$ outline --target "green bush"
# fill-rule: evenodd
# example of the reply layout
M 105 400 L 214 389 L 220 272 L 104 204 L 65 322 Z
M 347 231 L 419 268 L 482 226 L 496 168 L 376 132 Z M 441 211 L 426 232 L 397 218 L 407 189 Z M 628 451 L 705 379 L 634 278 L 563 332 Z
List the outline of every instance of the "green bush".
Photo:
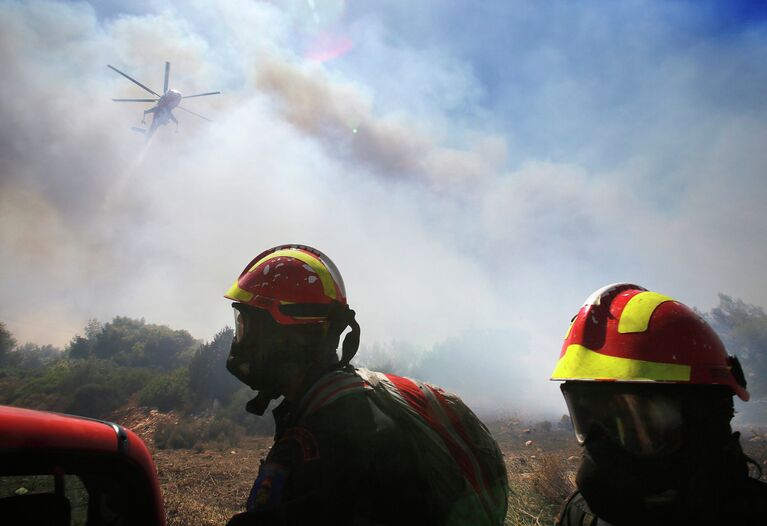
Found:
M 219 407 L 217 414 L 221 417 L 229 420 L 235 423 L 249 435 L 262 436 L 270 436 L 274 434 L 275 430 L 274 420 L 270 408 L 261 416 L 253 415 L 245 410 L 246 404 L 255 394 L 248 386 L 243 386 L 234 393 L 229 402 Z
M 6 365 L 6 360 L 17 343 L 15 339 L 2 321 L 0 323 L 0 366 Z
M 100 418 L 106 417 L 108 413 L 120 406 L 123 401 L 118 390 L 113 386 L 101 384 L 86 384 L 76 389 L 67 409 L 68 412 L 89 417 Z
M 3 383 L 18 386 L 10 391 L 3 391 L 8 394 L 1 399 L 3 403 L 26 407 L 58 411 L 80 411 L 81 407 L 87 407 L 88 402 L 83 399 L 75 400 L 76 393 L 84 386 L 104 386 L 110 396 L 109 405 L 117 407 L 126 403 L 132 394 L 148 383 L 155 374 L 148 370 L 122 367 L 109 361 L 92 359 L 84 361 L 75 361 L 61 360 L 48 364 L 44 369 L 31 371 L 17 370 L 10 373 L 3 379 Z
M 17 368 L 29 371 L 42 370 L 49 364 L 63 358 L 63 353 L 57 348 L 51 345 L 38 345 L 30 343 L 26 343 L 17 347 L 9 355 L 11 365 Z
M 199 343 L 186 330 L 174 330 L 162 325 L 148 324 L 142 319 L 138 320 L 117 316 L 110 322 L 103 324 L 91 320 L 85 328 L 85 337 L 78 335 L 72 338 L 67 348 L 68 356 L 74 359 L 88 359 L 92 358 L 107 359 L 124 366 L 139 367 L 146 367 L 162 371 L 168 371 L 188 363 Z
M 158 424 L 154 433 L 154 439 L 156 447 L 160 449 L 191 449 L 199 442 L 199 426 L 193 423 L 179 422 L 178 424 L 162 423 Z
M 184 409 L 188 404 L 189 397 L 188 376 L 188 370 L 185 368 L 180 368 L 172 373 L 165 375 L 156 376 L 144 387 L 139 392 L 139 403 L 143 406 L 148 406 L 155 407 L 163 411 L 178 409 Z
M 202 434 L 206 442 L 210 443 L 218 447 L 231 447 L 239 445 L 243 434 L 242 428 L 231 420 L 224 418 L 215 418 L 206 425 Z
M 7 373 L 3 371 L 0 371 L 0 404 L 7 405 L 12 404 L 17 397 L 17 393 L 25 384 L 24 379 L 17 375 Z
M 167 423 L 160 423 L 155 430 L 153 438 L 157 447 L 161 449 L 197 449 L 210 448 L 227 449 L 239 445 L 243 435 L 243 429 L 238 425 L 227 418 L 215 418 L 207 422 L 203 421 L 181 421 L 175 424 Z
M 552 423 L 549 421 L 542 421 L 537 423 L 533 425 L 533 428 L 546 433 L 551 432 L 551 431 L 553 427 Z
M 226 327 L 217 333 L 211 342 L 203 345 L 196 351 L 189 364 L 189 383 L 196 407 L 212 405 L 216 403 L 226 404 L 231 400 L 232 396 L 241 386 L 238 380 L 227 371 L 226 366 L 227 358 L 234 335 L 233 329 Z

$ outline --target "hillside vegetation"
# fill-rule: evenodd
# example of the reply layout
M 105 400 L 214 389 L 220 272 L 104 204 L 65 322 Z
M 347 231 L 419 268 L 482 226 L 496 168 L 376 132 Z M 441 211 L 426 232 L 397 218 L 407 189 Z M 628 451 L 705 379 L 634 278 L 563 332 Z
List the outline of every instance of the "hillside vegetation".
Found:
M 273 424 L 270 413 L 258 418 L 243 409 L 253 392 L 226 372 L 225 364 L 233 336 L 231 328 L 223 328 L 207 342 L 196 340 L 189 332 L 118 316 L 106 324 L 93 320 L 61 350 L 49 345 L 20 344 L 0 321 L 0 404 L 51 410 L 111 420 L 136 431 L 148 444 L 156 460 L 166 502 L 169 526 L 220 524 L 241 509 L 258 468 L 258 462 L 270 446 Z M 516 418 L 488 424 L 505 454 L 512 489 L 508 525 L 551 524 L 561 502 L 573 488 L 573 470 L 577 467 L 579 454 L 566 416 L 559 422 L 522 423 Z M 763 309 L 721 294 L 718 307 L 701 314 L 716 329 L 730 352 L 740 356 L 753 399 L 739 411 L 747 411 L 745 422 L 767 424 L 767 317 Z M 461 373 L 480 366 L 481 361 L 454 343 L 438 345 L 424 357 L 408 348 L 390 354 L 375 346 L 357 360 L 360 365 L 428 380 L 429 370 L 449 367 L 459 382 Z M 742 428 L 744 448 L 762 466 L 767 462 L 767 434 L 763 427 Z M 509 408 L 510 414 L 525 408 Z M 459 387 L 444 382 L 447 389 Z
M 125 403 L 192 414 L 207 413 L 235 424 L 245 433 L 271 432 L 271 418 L 256 419 L 242 410 L 252 392 L 225 371 L 225 363 L 233 336 L 231 328 L 223 328 L 207 342 L 196 340 L 188 332 L 124 317 L 117 317 L 105 324 L 93 319 L 61 350 L 49 345 L 20 344 L 0 321 L 0 403 L 72 413 L 101 418 Z M 355 362 L 371 368 L 431 381 L 467 396 L 483 386 L 490 394 L 499 382 L 504 385 L 505 368 L 491 363 L 469 339 L 443 341 L 428 352 L 422 352 L 404 343 L 384 348 L 375 344 L 362 348 Z M 721 294 L 718 306 L 702 314 L 717 331 L 729 351 L 740 358 L 752 397 L 751 401 L 738 407 L 740 420 L 751 423 L 767 423 L 767 316 L 762 308 Z M 504 413 L 525 411 L 520 407 L 509 407 Z M 483 378 L 478 386 L 466 382 Z

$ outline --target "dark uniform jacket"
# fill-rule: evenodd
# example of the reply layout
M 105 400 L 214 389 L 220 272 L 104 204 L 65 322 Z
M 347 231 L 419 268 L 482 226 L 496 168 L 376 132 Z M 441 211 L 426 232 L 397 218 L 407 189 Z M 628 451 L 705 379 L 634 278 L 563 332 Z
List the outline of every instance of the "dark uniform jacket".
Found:
M 633 517 L 631 521 L 626 523 L 610 523 L 595 515 L 580 492 L 575 492 L 566 503 L 555 524 L 562 526 L 620 526 L 645 524 L 654 526 L 709 525 L 734 526 L 767 525 L 767 484 L 754 479 L 744 479 L 736 488 L 728 488 L 728 492 L 734 496 L 725 509 L 715 509 L 711 506 L 702 505 L 692 513 L 684 513 L 670 514 L 660 522 L 656 520 L 649 521 L 643 517 Z
M 299 404 L 294 406 L 285 401 L 273 411 L 276 424 L 275 443 L 263 461 L 247 502 L 247 512 L 234 517 L 229 526 L 252 524 L 319 524 L 440 525 L 448 523 L 443 506 L 431 496 L 425 480 L 418 472 L 419 451 L 413 447 L 412 434 L 380 408 L 360 377 L 347 374 L 340 384 L 334 381 L 329 388 L 317 387 L 326 377 L 321 378 Z

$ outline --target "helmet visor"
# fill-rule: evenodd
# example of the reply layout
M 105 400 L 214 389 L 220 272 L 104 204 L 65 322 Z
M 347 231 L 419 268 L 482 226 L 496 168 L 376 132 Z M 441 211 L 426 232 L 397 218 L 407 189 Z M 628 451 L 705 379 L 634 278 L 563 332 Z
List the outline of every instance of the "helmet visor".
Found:
M 234 322 L 235 336 L 235 342 L 239 343 L 243 341 L 245 337 L 245 320 L 243 315 L 237 307 L 233 305 Z
M 562 390 L 570 412 L 577 441 L 581 446 L 595 433 L 601 433 L 630 453 L 642 456 L 657 456 L 677 450 L 681 442 L 682 430 L 682 416 L 678 402 L 665 394 L 632 392 L 616 389 L 610 386 L 577 382 L 582 385 L 563 384 Z
M 240 303 L 233 303 L 235 342 L 240 343 L 256 337 L 263 329 L 263 320 L 270 316 L 265 310 L 253 307 Z

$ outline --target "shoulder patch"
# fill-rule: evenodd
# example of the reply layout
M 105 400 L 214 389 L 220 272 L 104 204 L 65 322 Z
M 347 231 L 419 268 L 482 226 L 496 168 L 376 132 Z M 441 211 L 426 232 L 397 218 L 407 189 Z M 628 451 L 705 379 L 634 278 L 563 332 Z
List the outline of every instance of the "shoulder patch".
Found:
M 303 427 L 293 427 L 286 430 L 275 445 L 290 440 L 295 442 L 300 446 L 304 462 L 314 460 L 320 458 L 319 446 L 313 434 Z
M 287 469 L 279 464 L 271 463 L 267 463 L 262 466 L 251 490 L 246 506 L 247 511 L 251 512 L 254 511 L 270 509 L 276 506 L 280 503 L 287 476 Z

